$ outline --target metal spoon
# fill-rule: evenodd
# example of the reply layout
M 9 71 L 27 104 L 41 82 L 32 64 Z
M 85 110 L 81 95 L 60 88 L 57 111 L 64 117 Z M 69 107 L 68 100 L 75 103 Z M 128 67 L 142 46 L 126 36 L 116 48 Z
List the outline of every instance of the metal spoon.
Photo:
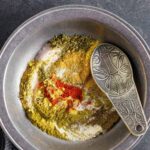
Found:
M 91 58 L 91 69 L 92 75 L 94 79 L 99 87 L 108 97 L 114 106 L 116 110 L 129 130 L 133 135 L 138 136 L 143 135 L 146 131 L 148 126 L 147 123 L 146 119 L 140 100 L 135 83 L 133 77 L 133 73 L 131 65 L 129 60 L 125 53 L 117 47 L 111 44 L 105 43 L 100 45 L 94 50 L 94 51 Z

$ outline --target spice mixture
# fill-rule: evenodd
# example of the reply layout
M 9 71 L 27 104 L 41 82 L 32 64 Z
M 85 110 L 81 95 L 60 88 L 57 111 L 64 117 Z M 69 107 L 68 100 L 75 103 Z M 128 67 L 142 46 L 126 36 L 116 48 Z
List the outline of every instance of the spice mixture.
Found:
M 82 35 L 60 35 L 53 38 L 48 42 L 44 46 L 39 52 L 36 56 L 34 60 L 30 61 L 22 77 L 20 85 L 20 98 L 27 117 L 34 125 L 38 126 L 41 130 L 46 132 L 49 134 L 62 139 L 77 141 L 82 141 L 93 138 L 100 134 L 104 134 L 108 130 L 118 121 L 119 117 L 112 105 L 105 94 L 99 89 L 92 78 L 90 70 L 90 61 L 91 55 L 93 51 L 101 42 L 100 40 L 96 40 L 88 36 Z

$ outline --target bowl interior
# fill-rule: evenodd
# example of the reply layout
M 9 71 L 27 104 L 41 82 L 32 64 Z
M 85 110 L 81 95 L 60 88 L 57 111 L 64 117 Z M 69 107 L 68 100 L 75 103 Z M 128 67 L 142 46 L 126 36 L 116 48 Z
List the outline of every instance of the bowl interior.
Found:
M 12 122 L 18 132 L 32 145 L 37 149 L 41 149 L 48 150 L 48 149 L 55 150 L 61 150 L 65 145 L 65 150 L 70 150 L 70 149 L 74 150 L 78 149 L 79 150 L 99 150 L 97 149 L 106 150 L 116 146 L 119 143 L 126 138 L 129 133 L 125 126 L 121 121 L 112 128 L 109 132 L 104 135 L 99 136 L 91 140 L 83 142 L 71 142 L 60 140 L 48 135 L 40 130 L 36 127 L 32 125 L 25 115 L 22 106 L 18 97 L 20 80 L 23 73 L 28 63 L 35 55 L 40 49 L 44 43 L 55 35 L 62 33 L 71 34 L 83 34 L 90 35 L 95 38 L 102 38 L 105 42 L 109 42 L 114 44 L 120 47 L 128 56 L 132 64 L 133 69 L 137 86 L 142 103 L 143 105 L 145 102 L 145 93 L 146 89 L 145 72 L 142 62 L 138 53 L 137 52 L 135 47 L 122 35 L 118 31 L 114 29 L 110 26 L 89 18 L 85 18 L 67 19 L 53 24 L 48 23 L 41 25 L 41 27 L 34 30 L 33 33 L 31 30 L 29 36 L 25 36 L 23 41 L 16 47 L 8 62 L 5 74 L 4 86 L 5 100 L 7 111 Z

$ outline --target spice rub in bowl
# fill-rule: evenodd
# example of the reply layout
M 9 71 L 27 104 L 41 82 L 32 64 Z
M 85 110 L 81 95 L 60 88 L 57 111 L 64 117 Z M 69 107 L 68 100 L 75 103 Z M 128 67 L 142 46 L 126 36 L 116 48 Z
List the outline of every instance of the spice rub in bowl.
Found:
M 82 141 L 90 139 L 100 134 L 104 134 L 108 130 L 118 121 L 119 117 L 117 113 L 110 102 L 105 94 L 98 88 L 96 84 L 92 78 L 90 68 L 90 60 L 93 50 L 102 42 L 85 35 L 60 35 L 53 38 L 43 46 L 43 47 L 36 56 L 34 60 L 30 61 L 22 77 L 20 85 L 20 98 L 24 109 L 28 118 L 34 125 L 38 126 L 41 130 L 46 132 L 49 134 L 62 139 L 77 141 Z

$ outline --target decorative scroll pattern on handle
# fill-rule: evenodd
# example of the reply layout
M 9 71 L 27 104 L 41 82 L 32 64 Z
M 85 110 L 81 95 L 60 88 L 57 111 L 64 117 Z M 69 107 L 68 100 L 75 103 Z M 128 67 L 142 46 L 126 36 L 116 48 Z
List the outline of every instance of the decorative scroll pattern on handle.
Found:
M 136 135 L 142 133 L 146 131 L 147 127 L 146 120 L 144 116 L 143 115 L 143 110 L 141 106 L 140 100 L 138 95 L 137 92 L 135 85 L 133 85 L 129 92 L 128 92 L 124 95 L 120 97 L 111 97 L 110 95 L 110 98 L 117 111 L 120 115 L 122 119 L 123 119 L 130 131 Z M 139 130 L 138 128 L 139 126 Z
M 147 123 L 143 110 L 140 100 L 133 77 L 133 73 L 132 70 L 131 65 L 126 55 L 117 47 L 110 44 L 102 44 L 95 50 L 92 56 L 91 63 L 91 68 L 93 76 L 98 86 L 107 94 L 117 111 L 124 122 L 132 134 L 139 136 L 145 133 L 147 129 Z

